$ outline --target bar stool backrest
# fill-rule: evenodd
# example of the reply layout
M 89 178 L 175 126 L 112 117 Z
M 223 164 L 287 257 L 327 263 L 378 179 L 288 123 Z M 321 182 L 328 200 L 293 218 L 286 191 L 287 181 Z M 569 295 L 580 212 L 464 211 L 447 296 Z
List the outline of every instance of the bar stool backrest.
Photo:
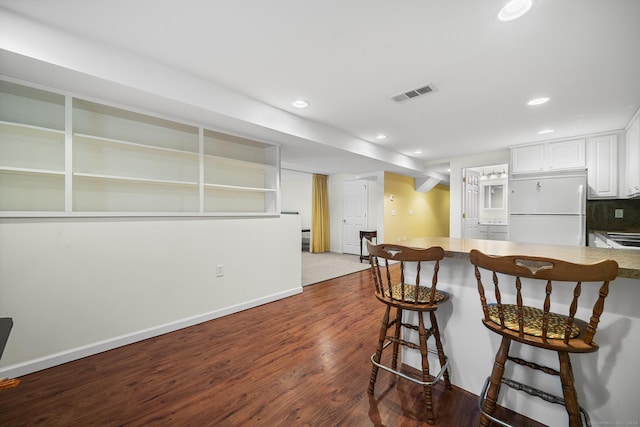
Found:
M 569 352 L 588 352 L 597 350 L 597 344 L 593 342 L 604 306 L 605 299 L 609 292 L 609 283 L 617 277 L 618 263 L 612 260 L 605 260 L 592 264 L 578 264 L 551 258 L 532 256 L 489 256 L 475 249 L 470 252 L 470 260 L 474 267 L 478 290 L 483 312 L 483 323 L 490 329 L 518 341 L 540 347 Z M 588 304 L 591 314 L 588 323 L 576 318 L 584 282 L 595 282 L 598 287 L 598 295 L 593 304 Z M 488 304 L 481 270 L 489 271 L 486 287 L 492 288 L 494 301 Z M 568 307 L 563 313 L 551 312 L 552 305 L 556 312 L 558 307 Z M 530 297 L 535 293 L 538 298 Z
M 433 247 L 426 249 L 417 249 L 400 245 L 388 244 L 373 245 L 371 242 L 367 242 L 376 297 L 384 303 L 409 309 L 423 309 L 429 306 L 435 308 L 436 304 L 448 299 L 448 294 L 436 290 L 440 260 L 444 259 L 444 250 L 440 247 Z M 391 266 L 395 263 L 399 263 L 399 271 L 392 271 Z

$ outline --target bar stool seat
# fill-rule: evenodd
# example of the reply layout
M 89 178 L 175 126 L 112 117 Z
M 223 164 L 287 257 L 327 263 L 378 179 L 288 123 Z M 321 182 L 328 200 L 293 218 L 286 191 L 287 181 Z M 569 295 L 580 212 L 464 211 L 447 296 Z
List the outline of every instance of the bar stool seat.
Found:
M 447 388 L 451 389 L 448 368 L 448 360 L 444 352 L 438 324 L 435 313 L 439 305 L 451 299 L 449 294 L 436 288 L 439 263 L 444 257 L 444 251 L 440 246 L 427 249 L 414 249 L 399 245 L 381 244 L 376 246 L 367 241 L 376 298 L 386 306 L 379 332 L 378 346 L 375 353 L 371 356 L 372 369 L 368 393 L 373 394 L 379 368 L 423 386 L 428 424 L 435 424 L 431 387 L 443 377 Z M 400 346 L 420 351 L 422 370 L 420 379 L 412 377 L 398 368 L 398 356 Z M 428 356 L 429 352 L 437 354 L 440 366 L 439 372 L 431 377 Z M 381 363 L 383 352 L 391 346 L 391 363 Z M 436 349 L 428 350 L 427 341 L 429 337 L 433 337 Z M 418 331 L 417 340 L 408 337 L 407 331 Z M 406 315 L 405 311 L 415 312 L 416 321 Z M 424 316 L 428 312 L 430 327 L 426 326 Z M 391 308 L 395 308 L 395 316 L 391 316 Z M 425 279 L 426 284 L 421 283 L 421 278 Z
M 614 260 L 606 260 L 593 264 L 576 264 L 552 258 L 528 256 L 490 256 L 474 249 L 470 253 L 470 260 L 474 267 L 478 290 L 484 316 L 482 322 L 491 331 L 503 337 L 496 355 L 491 375 L 486 381 L 479 400 L 481 415 L 480 426 L 489 426 L 492 421 L 504 426 L 510 425 L 494 417 L 501 384 L 543 399 L 548 402 L 565 406 L 570 427 L 590 425 L 588 412 L 579 406 L 570 357 L 570 353 L 585 353 L 598 351 L 598 345 L 593 341 L 604 307 L 604 302 L 609 292 L 609 283 L 617 277 L 618 265 Z M 507 361 L 561 378 L 563 397 L 556 396 L 523 383 L 504 377 L 505 365 Z M 556 352 L 559 360 L 559 369 L 544 366 L 509 354 L 512 341 L 547 350 Z M 580 296 L 587 285 L 599 286 L 596 299 L 588 306 L 592 313 L 588 322 L 575 317 L 578 310 Z M 483 280 L 483 272 L 487 279 L 488 287 L 492 288 L 495 302 L 487 302 Z M 552 307 L 568 307 L 566 314 L 549 311 Z M 573 285 L 570 293 L 566 287 Z

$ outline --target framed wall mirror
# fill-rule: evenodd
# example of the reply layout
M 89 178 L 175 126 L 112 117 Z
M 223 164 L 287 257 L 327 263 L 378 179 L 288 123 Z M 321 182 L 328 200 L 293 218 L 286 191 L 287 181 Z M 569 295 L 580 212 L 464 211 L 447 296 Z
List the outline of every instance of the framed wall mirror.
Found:
M 483 183 L 481 189 L 482 193 L 483 207 L 485 209 L 504 209 L 505 205 L 504 201 L 505 197 L 504 185 L 503 183 L 499 183 L 494 184 L 490 183 Z

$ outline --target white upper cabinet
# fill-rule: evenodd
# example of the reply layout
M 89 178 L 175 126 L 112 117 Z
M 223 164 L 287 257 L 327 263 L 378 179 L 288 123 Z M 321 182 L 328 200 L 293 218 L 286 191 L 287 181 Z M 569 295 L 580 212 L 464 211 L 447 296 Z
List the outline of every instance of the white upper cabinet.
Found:
M 512 173 L 526 173 L 541 172 L 545 170 L 545 144 L 534 144 L 536 145 L 531 145 L 512 147 L 511 152 L 511 167 L 510 169 Z
M 606 135 L 597 137 L 589 138 L 587 145 L 588 175 L 588 195 L 589 199 L 597 199 L 616 198 L 618 194 L 617 139 L 617 135 Z
M 547 143 L 548 163 L 548 169 L 553 170 L 586 169 L 586 143 L 584 139 L 580 139 L 577 140 Z
M 627 197 L 636 197 L 640 196 L 640 116 L 638 114 L 627 130 L 626 135 L 626 185 L 625 185 Z
M 511 148 L 511 169 L 512 174 L 534 173 L 560 171 L 582 169 L 586 169 L 586 141 L 582 139 L 568 141 L 550 142 L 513 146 Z

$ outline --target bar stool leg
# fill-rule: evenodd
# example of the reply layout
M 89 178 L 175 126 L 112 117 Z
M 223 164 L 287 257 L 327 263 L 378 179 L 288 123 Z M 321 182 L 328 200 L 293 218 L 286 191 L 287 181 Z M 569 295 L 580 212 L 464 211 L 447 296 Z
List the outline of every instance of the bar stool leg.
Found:
M 422 362 L 422 382 L 431 382 L 429 367 L 427 345 L 427 335 L 424 322 L 423 313 L 417 313 L 419 322 L 418 330 L 419 334 L 419 343 Z M 430 385 L 425 384 L 424 386 L 425 402 L 427 411 L 426 415 L 428 424 L 434 424 L 435 420 L 433 408 L 433 403 L 431 389 Z
M 446 358 L 444 352 L 439 330 L 439 327 L 435 313 L 436 312 L 430 312 L 430 317 L 433 330 L 433 334 L 435 341 L 440 364 L 440 366 L 444 366 L 446 362 Z M 446 389 L 452 389 L 451 385 L 448 368 L 444 372 L 443 376 L 445 381 Z
M 567 412 L 569 417 L 569 427 L 580 427 L 581 425 L 580 413 L 578 401 L 569 353 L 565 352 L 558 352 L 560 367 L 560 379 L 561 379 L 563 395 Z
M 494 414 L 496 407 L 498 395 L 500 390 L 501 380 L 503 377 L 505 368 L 505 364 L 508 357 L 511 339 L 503 336 L 502 341 L 496 356 L 490 380 L 490 384 L 482 410 L 490 415 Z M 490 424 L 490 420 L 482 413 L 480 421 L 480 425 L 483 427 L 488 427 Z
M 399 308 L 396 309 L 395 329 L 394 334 L 395 340 L 393 343 L 392 365 L 391 365 L 394 370 L 397 369 L 399 349 L 400 345 L 401 323 L 403 314 L 403 310 Z
M 390 306 L 387 306 L 383 318 L 380 329 L 379 336 L 378 344 L 374 358 L 377 363 L 380 363 L 381 358 L 385 339 L 388 326 L 390 310 Z M 368 389 L 369 394 L 373 394 L 379 368 L 373 363 L 371 372 L 370 383 Z

